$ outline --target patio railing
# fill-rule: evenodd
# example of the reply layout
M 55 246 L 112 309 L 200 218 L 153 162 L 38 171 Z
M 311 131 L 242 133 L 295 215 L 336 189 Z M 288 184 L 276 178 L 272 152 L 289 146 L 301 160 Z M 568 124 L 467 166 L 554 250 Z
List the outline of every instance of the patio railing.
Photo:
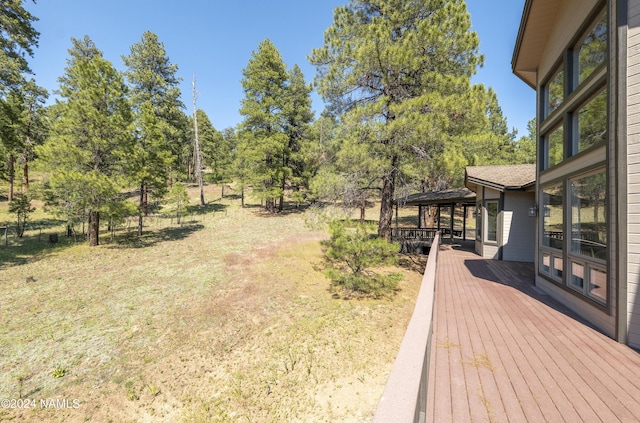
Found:
M 412 422 L 424 422 L 426 418 L 426 408 L 430 358 L 435 285 L 437 261 L 440 239 L 440 234 L 436 233 L 428 259 L 413 315 L 410 321 L 388 380 L 373 420 L 375 423 Z
M 436 234 L 440 230 L 429 228 L 392 228 L 392 240 L 433 240 Z

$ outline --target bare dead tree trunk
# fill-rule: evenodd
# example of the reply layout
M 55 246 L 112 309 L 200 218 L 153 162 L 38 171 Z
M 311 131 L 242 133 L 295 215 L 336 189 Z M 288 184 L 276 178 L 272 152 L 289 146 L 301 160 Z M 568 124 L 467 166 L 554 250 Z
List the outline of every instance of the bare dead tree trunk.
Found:
M 199 185 L 200 191 L 200 203 L 203 207 L 206 203 L 205 202 L 203 186 L 201 155 L 199 141 L 198 129 L 197 120 L 197 112 L 196 99 L 197 95 L 196 88 L 196 76 L 194 72 L 193 83 L 192 81 L 193 91 L 194 122 L 194 147 L 195 175 Z

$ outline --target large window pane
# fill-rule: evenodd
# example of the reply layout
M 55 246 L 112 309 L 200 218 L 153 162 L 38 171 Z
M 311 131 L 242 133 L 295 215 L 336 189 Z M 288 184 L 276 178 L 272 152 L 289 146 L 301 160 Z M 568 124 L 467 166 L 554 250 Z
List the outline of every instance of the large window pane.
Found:
M 486 206 L 487 212 L 487 241 L 497 241 L 497 226 L 498 206 L 498 202 L 487 202 Z
M 564 100 L 564 82 L 565 78 L 564 69 L 560 68 L 549 82 L 545 89 L 546 93 L 546 98 L 547 100 L 545 117 L 549 115 L 554 111 L 561 105 Z
M 602 91 L 582 107 L 578 110 L 578 141 L 577 152 L 580 152 L 594 145 L 600 144 L 605 142 L 607 137 L 607 122 L 606 91 Z
M 606 176 L 603 171 L 592 175 L 577 179 L 571 181 L 571 200 L 572 222 L 571 249 L 573 253 L 604 260 L 606 259 L 606 222 L 607 218 L 606 207 Z
M 542 244 L 544 246 L 561 250 L 563 249 L 564 235 L 564 215 L 563 211 L 564 205 L 562 188 L 561 184 L 551 186 L 542 188 L 542 207 L 543 237 Z
M 598 19 L 592 29 L 588 32 L 586 36 L 578 47 L 577 52 L 577 67 L 578 85 L 589 77 L 598 66 L 605 62 L 607 46 L 607 19 L 604 12 Z
M 553 131 L 547 136 L 546 143 L 546 158 L 547 168 L 551 167 L 559 163 L 563 160 L 564 152 L 564 133 L 563 126 L 560 126 Z

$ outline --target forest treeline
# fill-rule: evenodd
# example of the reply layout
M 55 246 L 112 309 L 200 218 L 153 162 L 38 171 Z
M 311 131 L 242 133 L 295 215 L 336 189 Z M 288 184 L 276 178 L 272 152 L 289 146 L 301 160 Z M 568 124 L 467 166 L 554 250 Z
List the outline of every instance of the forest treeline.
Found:
M 123 71 L 107 60 L 89 36 L 71 40 L 64 72 L 59 78 L 54 102 L 47 101 L 50 94 L 36 83 L 27 63 L 38 43 L 37 18 L 24 9 L 22 0 L 11 0 L 0 3 L 0 177 L 7 182 L 7 198 L 16 213 L 29 213 L 32 199 L 39 198 L 72 228 L 87 222 L 90 245 L 98 245 L 101 224 L 112 226 L 129 216 L 137 216 L 140 235 L 151 204 L 166 197 L 177 182 L 194 182 L 200 175 L 196 160 L 200 158 L 206 182 L 233 185 L 243 198 L 247 187 L 271 214 L 289 205 L 316 201 L 335 202 L 351 208 L 364 208 L 369 200 L 380 201 L 379 237 L 390 239 L 394 198 L 407 194 L 461 186 L 466 165 L 529 163 L 535 162 L 535 121 L 530 122 L 528 134 L 518 137 L 515 130 L 509 130 L 493 89 L 470 81 L 484 60 L 464 0 L 354 0 L 334 10 L 334 22 L 325 32 L 323 45 L 311 51 L 307 59 L 318 69 L 313 83 L 309 83 L 298 65 L 286 66 L 276 46 L 267 38 L 257 46 L 239 77 L 245 95 L 240 107 L 241 122 L 234 128 L 216 129 L 203 109 L 189 113 L 182 100 L 191 93 L 180 93 L 178 70 L 156 34 L 147 31 L 122 57 Z M 327 106 L 317 117 L 311 107 L 311 93 L 316 88 Z M 39 173 L 38 184 L 33 184 L 32 167 Z

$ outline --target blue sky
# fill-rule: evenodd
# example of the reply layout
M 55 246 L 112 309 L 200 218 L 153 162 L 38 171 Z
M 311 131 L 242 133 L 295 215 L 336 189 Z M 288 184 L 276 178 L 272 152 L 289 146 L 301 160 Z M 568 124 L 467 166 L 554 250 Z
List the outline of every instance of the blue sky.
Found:
M 100 1 L 78 0 L 38 0 L 35 5 L 28 1 L 26 7 L 40 19 L 34 26 L 41 33 L 39 47 L 30 61 L 37 83 L 51 91 L 57 88 L 57 78 L 63 74 L 72 37 L 81 38 L 86 34 L 116 67 L 124 69 L 120 56 L 129 54 L 131 45 L 140 41 L 143 32 L 149 30 L 155 33 L 164 44 L 171 62 L 178 65 L 182 94 L 188 113 L 192 113 L 191 82 L 195 71 L 197 76 L 198 108 L 203 109 L 217 129 L 234 126 L 242 120 L 238 112 L 243 95 L 240 81 L 251 54 L 262 40 L 269 38 L 280 51 L 287 66 L 299 65 L 308 81 L 313 81 L 315 69 L 306 59 L 313 48 L 322 46 L 324 30 L 331 25 L 335 6 L 346 4 L 348 0 L 239 0 L 231 1 L 209 0 L 118 0 Z M 510 128 L 515 127 L 521 136 L 526 133 L 526 125 L 535 113 L 535 92 L 511 73 L 511 56 L 525 0 L 466 0 L 473 27 L 479 35 L 486 64 L 472 80 L 494 88 Z M 313 94 L 313 106 L 318 115 L 323 109 L 322 98 Z

